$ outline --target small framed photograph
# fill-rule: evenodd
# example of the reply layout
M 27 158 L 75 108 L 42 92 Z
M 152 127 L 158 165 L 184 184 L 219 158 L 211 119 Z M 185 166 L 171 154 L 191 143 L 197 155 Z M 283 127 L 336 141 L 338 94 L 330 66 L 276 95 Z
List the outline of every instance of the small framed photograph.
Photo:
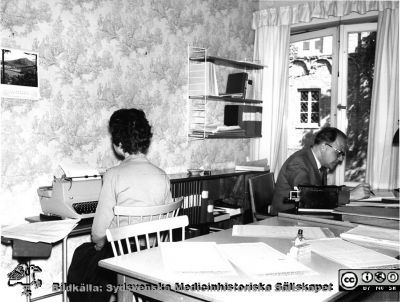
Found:
M 29 51 L 0 47 L 1 53 L 1 67 L 0 96 L 6 98 L 29 99 L 40 99 L 39 89 L 38 64 L 38 53 L 33 51 Z

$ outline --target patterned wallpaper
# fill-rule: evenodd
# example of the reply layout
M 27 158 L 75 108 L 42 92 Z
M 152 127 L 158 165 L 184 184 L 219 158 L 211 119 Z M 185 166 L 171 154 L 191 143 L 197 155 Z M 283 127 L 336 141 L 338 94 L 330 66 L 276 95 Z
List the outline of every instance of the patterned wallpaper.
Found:
M 64 158 L 87 163 L 102 170 L 117 164 L 110 149 L 110 140 L 107 130 L 108 119 L 114 110 L 125 107 L 136 107 L 144 110 L 153 126 L 154 136 L 149 155 L 150 160 L 170 173 L 178 172 L 208 164 L 213 168 L 229 167 L 249 155 L 249 140 L 212 140 L 188 142 L 186 134 L 187 44 L 209 48 L 210 54 L 235 59 L 251 58 L 253 53 L 254 33 L 251 29 L 252 12 L 257 9 L 257 1 L 248 0 L 31 0 L 1 0 L 0 46 L 39 52 L 39 77 L 41 99 L 34 100 L 1 99 L 1 207 L 0 220 L 2 224 L 22 222 L 25 217 L 40 213 L 40 205 L 36 191 L 39 186 L 50 185 L 55 168 Z M 11 264 L 2 262 L 2 268 L 11 268 Z M 2 256 L 10 257 L 9 252 L 2 249 Z
M 40 212 L 40 207 L 36 192 L 37 186 L 50 185 L 53 173 L 60 161 L 66 159 L 88 163 L 100 169 L 105 169 L 117 164 L 111 151 L 107 125 L 108 119 L 114 110 L 125 107 L 136 107 L 144 110 L 153 126 L 154 136 L 149 155 L 150 160 L 170 173 L 178 172 L 208 164 L 216 168 L 232 166 L 235 161 L 242 161 L 249 154 L 249 140 L 213 140 L 188 142 L 186 134 L 187 44 L 208 48 L 211 54 L 235 59 L 251 58 L 254 40 L 254 35 L 250 25 L 255 2 L 234 0 L 215 1 L 159 0 L 148 1 L 130 0 L 56 0 L 1 0 L 1 45 L 12 48 L 39 51 L 39 74 L 41 98 L 37 101 L 9 99 L 1 99 L 1 134 L 2 146 L 1 185 L 2 189 L 1 216 L 4 224 Z

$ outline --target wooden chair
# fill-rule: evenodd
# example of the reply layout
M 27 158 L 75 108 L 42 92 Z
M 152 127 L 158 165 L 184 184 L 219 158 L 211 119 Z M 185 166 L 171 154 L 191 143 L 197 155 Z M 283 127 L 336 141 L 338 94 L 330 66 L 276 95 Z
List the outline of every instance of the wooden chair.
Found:
M 111 243 L 114 256 L 117 256 L 134 252 L 140 252 L 140 251 L 158 246 L 160 242 L 167 241 L 171 242 L 176 241 L 185 240 L 185 227 L 188 226 L 189 221 L 187 216 L 177 216 L 168 218 L 144 222 L 123 226 L 106 230 L 107 240 Z M 141 302 L 147 301 L 146 296 L 148 290 L 144 290 L 139 293 L 133 293 L 129 291 L 118 291 L 118 300 L 129 300 Z M 137 280 L 124 276 L 118 276 L 118 284 L 125 284 L 129 279 L 129 282 L 138 284 Z M 178 240 L 174 240 L 173 234 L 178 235 Z M 132 248 L 130 239 L 134 244 L 134 249 Z
M 139 252 L 144 249 L 153 248 L 163 241 L 162 238 L 166 238 L 166 241 L 173 242 L 173 230 L 177 229 L 181 229 L 181 231 L 179 239 L 184 240 L 185 238 L 185 228 L 188 224 L 188 216 L 177 216 L 163 219 L 144 222 L 110 229 L 106 230 L 107 241 L 111 242 L 114 255 L 115 256 L 126 254 L 134 252 Z M 134 242 L 135 250 L 132 250 L 130 239 Z M 162 236 L 167 233 L 169 236 Z M 125 252 L 124 244 L 127 247 Z
M 275 184 L 274 177 L 274 173 L 270 172 L 265 174 L 259 175 L 249 178 L 249 186 L 251 206 L 253 222 L 267 218 L 270 213 L 270 209 L 272 201 L 273 193 Z
M 117 226 L 120 226 L 120 222 L 124 217 L 128 222 L 128 224 L 137 223 L 147 221 L 157 220 L 167 218 L 178 216 L 179 212 L 183 202 L 183 198 L 180 198 L 172 203 L 163 205 L 135 207 L 117 206 L 114 207 L 114 214 L 117 218 Z

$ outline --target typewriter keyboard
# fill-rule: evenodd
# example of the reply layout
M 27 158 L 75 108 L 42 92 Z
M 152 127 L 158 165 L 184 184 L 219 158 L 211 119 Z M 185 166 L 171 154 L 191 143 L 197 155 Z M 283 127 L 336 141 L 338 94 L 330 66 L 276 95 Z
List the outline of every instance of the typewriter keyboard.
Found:
M 74 203 L 72 206 L 77 213 L 80 214 L 88 214 L 95 213 L 98 202 L 99 201 L 92 201 L 88 202 Z

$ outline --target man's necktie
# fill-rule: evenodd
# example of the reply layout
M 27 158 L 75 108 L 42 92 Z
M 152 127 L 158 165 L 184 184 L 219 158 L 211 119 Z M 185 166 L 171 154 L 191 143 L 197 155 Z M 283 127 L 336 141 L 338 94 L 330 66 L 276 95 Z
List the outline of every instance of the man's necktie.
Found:
M 326 186 L 327 184 L 327 168 L 323 167 L 322 168 L 321 166 L 320 171 L 322 182 L 322 186 Z

